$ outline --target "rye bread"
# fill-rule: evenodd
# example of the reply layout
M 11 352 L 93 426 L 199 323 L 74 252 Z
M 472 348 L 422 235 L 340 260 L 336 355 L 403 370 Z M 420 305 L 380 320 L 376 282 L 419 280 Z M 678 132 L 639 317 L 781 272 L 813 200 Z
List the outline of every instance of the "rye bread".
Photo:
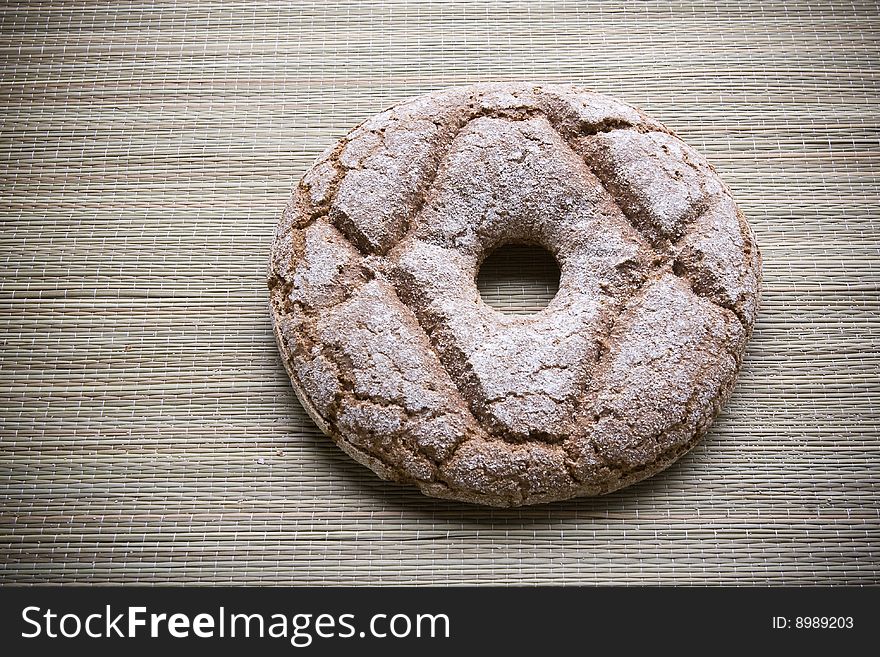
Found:
M 346 452 L 384 478 L 415 485 L 427 495 L 498 506 L 530 504 L 610 492 L 663 470 L 698 442 L 732 391 L 755 319 L 761 279 L 761 257 L 751 229 L 711 165 L 664 126 L 620 101 L 575 86 L 497 83 L 447 89 L 404 102 L 362 123 L 321 155 L 296 188 L 276 230 L 269 271 L 270 306 L 278 345 L 297 395 L 318 426 Z M 504 315 L 481 302 L 475 281 L 481 263 L 494 248 L 509 243 L 538 244 L 552 252 L 561 269 L 559 292 L 545 309 L 531 316 Z

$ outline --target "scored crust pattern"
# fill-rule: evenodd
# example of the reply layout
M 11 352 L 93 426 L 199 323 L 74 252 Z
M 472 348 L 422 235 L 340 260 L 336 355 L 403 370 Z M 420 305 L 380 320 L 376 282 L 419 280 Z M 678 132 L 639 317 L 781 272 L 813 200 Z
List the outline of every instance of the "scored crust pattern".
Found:
M 364 122 L 322 155 L 296 188 L 276 230 L 269 271 L 270 300 L 277 341 L 294 388 L 311 417 L 342 449 L 386 479 L 415 484 L 428 495 L 500 506 L 514 506 L 610 492 L 664 469 L 698 442 L 732 390 L 757 309 L 761 272 L 760 254 L 748 224 L 710 165 L 664 126 L 617 100 L 569 85 L 483 84 L 437 92 L 400 104 Z M 559 292 L 543 311 L 526 317 L 501 314 L 482 303 L 474 281 L 482 261 L 493 248 L 508 243 L 539 243 L 555 255 L 561 271 Z

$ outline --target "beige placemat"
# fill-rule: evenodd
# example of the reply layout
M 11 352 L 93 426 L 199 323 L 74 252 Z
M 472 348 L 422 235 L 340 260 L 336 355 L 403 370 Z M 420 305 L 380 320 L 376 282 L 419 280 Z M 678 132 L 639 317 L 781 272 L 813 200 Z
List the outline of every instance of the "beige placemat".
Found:
M 4 582 L 392 584 L 581 583 L 878 584 L 880 567 L 878 380 L 880 218 L 878 214 L 879 13 L 876 3 L 714 2 L 637 3 L 513 2 L 104 3 L 25 2 L 1 8 L 0 258 L 2 446 L 0 457 L 0 576 Z M 763 307 L 737 391 L 705 443 L 664 474 L 606 498 L 503 511 L 432 500 L 379 480 L 320 436 L 294 397 L 278 359 L 267 313 L 264 271 L 274 223 L 290 188 L 318 153 L 360 120 L 402 99 L 437 87 L 486 80 L 574 81 L 617 96 L 658 117 L 707 156 L 730 186 L 758 235 L 765 259 Z

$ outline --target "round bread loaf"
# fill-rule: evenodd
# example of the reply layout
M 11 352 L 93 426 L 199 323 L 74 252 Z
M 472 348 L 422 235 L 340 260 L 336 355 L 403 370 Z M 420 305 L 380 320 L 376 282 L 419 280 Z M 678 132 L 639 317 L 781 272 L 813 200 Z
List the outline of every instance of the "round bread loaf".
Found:
M 498 506 L 515 506 L 611 492 L 662 470 L 694 446 L 710 425 L 733 388 L 756 315 L 761 273 L 761 259 L 751 229 L 712 167 L 664 126 L 620 101 L 574 86 L 497 83 L 447 89 L 404 102 L 364 122 L 321 155 L 296 188 L 276 230 L 268 281 L 276 339 L 294 387 L 309 415 L 342 449 L 386 479 L 414 484 L 427 495 Z M 559 291 L 546 308 L 529 316 L 503 314 L 482 302 L 474 279 L 490 251 L 505 244 L 537 244 L 551 252 L 561 267 Z

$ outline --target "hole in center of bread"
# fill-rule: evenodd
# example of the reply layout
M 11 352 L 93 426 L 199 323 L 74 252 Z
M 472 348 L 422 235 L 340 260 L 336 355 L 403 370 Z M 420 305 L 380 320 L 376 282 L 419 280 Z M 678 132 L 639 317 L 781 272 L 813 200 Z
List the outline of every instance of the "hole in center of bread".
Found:
M 560 269 L 553 255 L 541 246 L 508 244 L 496 248 L 485 259 L 480 267 L 477 277 L 477 286 L 483 302 L 502 313 L 520 315 L 527 315 L 537 313 L 547 306 L 558 292 L 560 279 Z

